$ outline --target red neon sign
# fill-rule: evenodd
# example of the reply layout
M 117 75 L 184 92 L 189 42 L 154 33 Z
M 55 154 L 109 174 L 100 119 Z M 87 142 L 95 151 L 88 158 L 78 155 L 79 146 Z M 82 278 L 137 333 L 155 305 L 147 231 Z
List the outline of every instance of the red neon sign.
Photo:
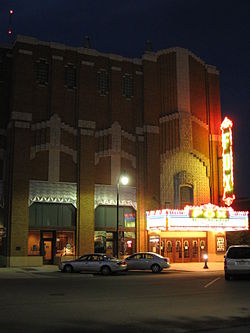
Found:
M 222 149 L 223 171 L 223 200 L 227 206 L 230 206 L 233 202 L 235 198 L 234 191 L 233 165 L 233 160 L 232 137 L 232 130 L 233 124 L 231 120 L 229 118 L 225 117 L 221 125 L 222 137 Z

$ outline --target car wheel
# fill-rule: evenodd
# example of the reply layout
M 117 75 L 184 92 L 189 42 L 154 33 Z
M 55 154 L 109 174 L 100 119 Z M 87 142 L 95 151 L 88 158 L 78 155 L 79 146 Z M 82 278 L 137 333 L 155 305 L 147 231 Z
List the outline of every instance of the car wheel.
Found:
M 225 279 L 226 281 L 230 281 L 231 279 L 231 275 L 227 273 L 225 273 Z
M 161 272 L 161 267 L 157 264 L 153 264 L 151 268 L 151 269 L 153 273 L 157 273 Z
M 103 275 L 109 275 L 111 273 L 111 269 L 107 266 L 103 266 L 101 269 L 102 276 Z
M 69 273 L 73 272 L 73 267 L 70 265 L 65 265 L 64 270 L 63 271 L 67 273 Z

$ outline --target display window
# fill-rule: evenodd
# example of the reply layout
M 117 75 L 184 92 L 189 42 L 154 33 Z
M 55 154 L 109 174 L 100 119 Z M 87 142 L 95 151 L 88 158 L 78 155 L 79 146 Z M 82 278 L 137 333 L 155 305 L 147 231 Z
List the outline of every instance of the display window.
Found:
M 29 231 L 28 240 L 28 255 L 31 256 L 40 256 L 40 231 Z
M 75 232 L 71 231 L 66 231 L 58 232 L 57 230 L 56 235 L 56 256 L 75 256 Z

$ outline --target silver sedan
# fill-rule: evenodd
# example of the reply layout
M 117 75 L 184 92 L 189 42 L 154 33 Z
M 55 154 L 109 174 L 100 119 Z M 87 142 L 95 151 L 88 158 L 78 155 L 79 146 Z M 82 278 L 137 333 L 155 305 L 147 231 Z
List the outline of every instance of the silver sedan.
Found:
M 158 254 L 151 252 L 140 252 L 132 255 L 126 258 L 125 261 L 127 264 L 127 270 L 152 270 L 153 273 L 158 273 L 162 271 L 162 269 L 170 267 L 170 263 L 168 258 L 164 258 L 164 257 Z
M 60 262 L 59 269 L 63 272 L 68 272 L 66 273 L 75 272 L 79 272 L 81 271 L 95 273 L 100 273 L 104 275 L 108 275 L 114 272 L 121 272 L 127 270 L 127 264 L 123 261 L 105 254 L 88 254 L 78 258 L 78 259 Z

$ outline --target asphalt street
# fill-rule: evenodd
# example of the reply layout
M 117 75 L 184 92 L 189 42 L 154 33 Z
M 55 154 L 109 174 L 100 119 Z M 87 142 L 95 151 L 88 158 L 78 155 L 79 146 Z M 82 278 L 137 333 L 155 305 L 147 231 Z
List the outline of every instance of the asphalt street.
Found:
M 149 272 L 130 272 L 112 276 L 73 273 L 69 274 L 58 272 L 38 272 L 30 270 L 25 270 L 7 277 L 0 275 L 0 332 L 60 332 L 64 331 L 71 332 L 183 332 L 250 332 L 250 279 L 240 278 L 229 282 L 224 280 L 223 271 L 209 272 L 184 272 L 166 271 L 159 274 L 153 274 Z

